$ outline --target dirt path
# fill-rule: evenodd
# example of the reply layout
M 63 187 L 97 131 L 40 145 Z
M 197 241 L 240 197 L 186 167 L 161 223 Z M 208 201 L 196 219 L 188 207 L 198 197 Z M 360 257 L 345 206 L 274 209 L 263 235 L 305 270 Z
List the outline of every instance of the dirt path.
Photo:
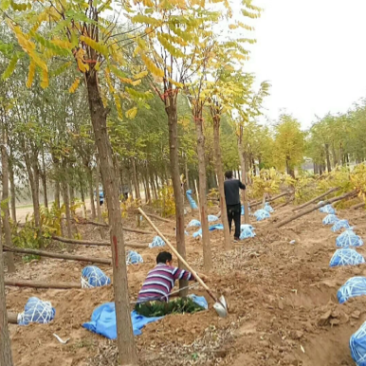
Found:
M 279 230 L 269 223 L 252 223 L 256 227 L 257 237 L 242 242 L 229 252 L 222 252 L 222 232 L 211 232 L 215 268 L 210 284 L 217 292 L 224 294 L 229 304 L 230 314 L 227 319 L 219 319 L 212 308 L 204 313 L 166 316 L 163 320 L 148 325 L 136 340 L 140 351 L 141 365 L 156 366 L 198 365 L 263 366 L 281 365 L 306 366 L 353 366 L 348 345 L 350 337 L 366 319 L 366 297 L 359 297 L 339 306 L 336 297 L 337 290 L 346 280 L 355 275 L 366 275 L 366 266 L 329 268 L 329 262 L 336 248 L 335 243 L 336 234 L 322 224 L 323 213 L 315 212 Z M 51 301 L 56 310 L 56 319 L 49 325 L 10 326 L 15 362 L 16 366 L 41 365 L 83 366 L 117 365 L 117 351 L 114 343 L 81 328 L 81 324 L 89 319 L 94 308 L 102 303 L 113 300 L 112 287 L 87 290 L 40 290 L 11 288 L 7 289 L 7 305 L 9 309 L 21 311 L 29 296 L 37 296 L 43 300 Z M 49 259 L 24 264 L 18 263 L 15 277 L 24 279 L 78 281 L 84 264 Z M 130 298 L 135 298 L 147 271 L 153 267 L 155 257 L 160 249 L 147 249 L 138 251 L 143 257 L 145 263 L 128 267 Z M 366 237 L 366 224 L 363 212 L 341 211 L 339 217 L 348 219 L 360 236 Z M 188 259 L 198 270 L 202 270 L 201 243 L 187 236 L 187 249 Z M 77 253 L 106 258 L 111 257 L 108 248 L 93 248 L 81 247 L 76 249 Z M 135 234 L 126 234 L 128 239 L 148 243 L 153 238 Z M 84 239 L 98 239 L 98 232 L 88 229 L 83 234 Z M 71 339 L 67 345 L 60 344 L 52 334 Z M 165 231 L 174 230 L 173 225 L 156 222 Z M 276 217 L 288 216 L 290 208 L 283 208 Z M 108 275 L 112 275 L 110 267 L 100 266 Z M 365 256 L 366 250 L 361 247 L 358 251 Z M 55 246 L 53 250 L 66 250 Z M 131 217 L 129 226 L 135 221 Z M 204 295 L 202 291 L 194 293 Z

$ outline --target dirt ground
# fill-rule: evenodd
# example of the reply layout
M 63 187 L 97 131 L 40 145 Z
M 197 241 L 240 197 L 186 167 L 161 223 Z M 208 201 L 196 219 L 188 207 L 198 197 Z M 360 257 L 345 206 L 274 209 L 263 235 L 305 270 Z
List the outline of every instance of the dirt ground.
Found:
M 208 298 L 210 309 L 202 313 L 168 316 L 160 321 L 146 325 L 141 336 L 135 337 L 139 351 L 140 365 L 159 366 L 195 365 L 266 366 L 278 365 L 307 366 L 354 366 L 349 349 L 349 338 L 366 319 L 366 296 L 353 299 L 339 306 L 336 296 L 337 290 L 353 275 L 366 275 L 366 266 L 329 268 L 329 262 L 336 248 L 335 241 L 338 234 L 332 233 L 329 226 L 322 226 L 322 219 L 325 215 L 316 211 L 295 221 L 280 229 L 275 229 L 273 223 L 280 218 L 291 216 L 291 207 L 284 207 L 275 212 L 270 221 L 254 224 L 258 236 L 238 243 L 233 251 L 223 252 L 222 232 L 211 232 L 211 240 L 213 248 L 214 268 L 209 285 L 220 294 L 224 294 L 229 306 L 229 316 L 225 319 L 220 319 L 212 308 L 212 301 Z M 102 288 L 83 290 L 41 290 L 18 288 L 7 288 L 7 306 L 9 310 L 21 312 L 29 296 L 36 296 L 43 300 L 50 301 L 56 309 L 56 319 L 48 325 L 10 326 L 15 365 L 20 366 L 34 365 L 83 366 L 118 365 L 116 343 L 82 329 L 81 324 L 89 320 L 95 307 L 113 300 L 112 286 Z M 24 263 L 19 259 L 16 273 L 12 278 L 69 282 L 80 281 L 81 270 L 86 263 L 45 259 Z M 135 299 L 146 274 L 153 266 L 158 249 L 137 250 L 143 257 L 145 263 L 128 266 L 129 290 L 131 299 Z M 365 239 L 366 235 L 365 211 L 339 210 L 338 217 L 348 219 L 358 234 Z M 186 241 L 188 260 L 198 271 L 202 271 L 202 244 L 188 236 Z M 112 257 L 109 248 L 73 246 L 74 253 L 104 258 Z M 83 238 L 96 240 L 100 238 L 98 229 L 81 227 Z M 126 233 L 127 240 L 149 243 L 154 236 Z M 156 221 L 157 225 L 166 232 L 174 232 L 174 225 Z M 54 336 L 54 332 L 63 339 L 71 338 L 67 344 L 60 344 Z M 111 276 L 111 267 L 100 265 L 101 269 Z M 55 245 L 51 250 L 66 251 L 66 247 Z M 194 294 L 205 295 L 202 290 L 193 290 Z M 358 251 L 365 256 L 366 250 L 361 247 Z M 128 225 L 132 226 L 135 221 L 132 217 Z M 193 216 L 189 214 L 187 218 L 187 224 Z

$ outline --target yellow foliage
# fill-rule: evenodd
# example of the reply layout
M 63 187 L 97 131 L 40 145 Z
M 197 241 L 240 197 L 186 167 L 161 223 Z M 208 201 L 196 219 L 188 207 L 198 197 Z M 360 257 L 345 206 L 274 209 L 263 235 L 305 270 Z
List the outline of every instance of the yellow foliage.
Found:
M 75 79 L 75 80 L 69 89 L 69 93 L 74 93 L 78 87 L 80 83 L 80 78 L 79 78 Z
M 151 73 L 157 76 L 164 77 L 164 72 L 155 65 L 153 61 L 149 59 L 146 55 L 142 54 L 141 53 L 141 57 L 147 68 Z
M 28 77 L 26 85 L 27 88 L 30 88 L 32 85 L 34 78 L 36 69 L 36 65 L 33 60 L 30 63 Z
M 133 76 L 134 79 L 141 79 L 146 76 L 148 75 L 148 71 L 143 71 L 139 73 L 134 75 Z
M 98 42 L 86 36 L 80 36 L 80 40 L 95 50 L 101 54 L 106 57 L 108 57 L 108 49 L 105 45 Z
M 85 53 L 85 50 L 81 48 L 78 48 L 80 49 L 76 52 L 75 57 L 76 58 L 79 70 L 84 73 L 88 71 L 89 71 L 89 65 L 83 62 L 84 57 Z
M 134 107 L 132 108 L 127 111 L 126 112 L 126 117 L 130 119 L 134 119 L 136 117 L 138 109 L 136 108 L 138 107 Z
M 42 70 L 41 80 L 41 84 L 40 84 L 43 89 L 47 88 L 49 84 L 49 78 L 48 71 L 46 70 Z

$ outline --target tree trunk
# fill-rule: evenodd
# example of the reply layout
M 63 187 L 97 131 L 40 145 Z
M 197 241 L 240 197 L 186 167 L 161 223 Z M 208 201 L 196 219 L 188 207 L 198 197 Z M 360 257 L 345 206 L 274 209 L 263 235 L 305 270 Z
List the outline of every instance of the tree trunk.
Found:
M 152 187 L 154 200 L 157 200 L 158 198 L 157 190 L 155 181 L 153 172 L 150 169 L 150 180 Z
M 45 160 L 44 151 L 42 148 L 42 165 L 41 178 L 43 190 L 44 200 L 44 204 L 47 209 L 48 209 L 48 203 L 47 184 L 47 176 Z
M 224 224 L 224 245 L 226 250 L 231 250 L 232 246 L 228 221 L 226 202 L 225 196 L 224 185 L 224 175 L 222 165 L 221 151 L 220 142 L 220 117 L 217 113 L 213 117 L 214 146 L 215 162 L 216 173 L 218 181 L 219 194 L 220 198 L 220 204 L 223 226 Z
M 184 215 L 184 210 L 183 199 L 180 180 L 179 161 L 178 127 L 177 112 L 177 94 L 171 92 L 167 98 L 166 112 L 168 117 L 169 135 L 170 168 L 175 200 L 176 216 L 176 237 L 177 249 L 180 255 L 185 259 L 186 257 L 185 238 Z M 186 297 L 188 292 L 187 289 L 180 291 L 180 297 Z M 180 289 L 188 285 L 187 281 L 179 281 Z M 180 260 L 178 261 L 180 268 L 185 268 L 184 264 Z
M 329 144 L 325 144 L 325 151 L 326 157 L 327 169 L 328 173 L 330 173 L 332 169 L 331 168 L 330 156 L 329 149 Z
M 8 321 L 6 304 L 6 300 L 4 280 L 4 266 L 2 237 L 1 222 L 1 217 L 0 220 L 0 366 L 13 366 L 12 354 L 10 337 L 8 327 Z
M 82 206 L 83 204 L 84 217 L 87 218 L 87 212 L 85 200 L 85 192 L 84 188 L 85 188 L 83 177 L 81 172 L 79 169 L 78 173 L 79 177 L 79 183 L 81 196 Z
M 185 167 L 186 183 L 186 190 L 189 190 L 190 189 L 189 178 L 189 172 L 187 160 L 187 156 L 185 162 Z M 206 173 L 206 170 L 205 171 Z
M 5 242 L 7 246 L 12 246 L 12 242 L 11 229 L 9 221 L 10 216 L 9 211 L 9 205 L 8 201 L 9 195 L 8 156 L 7 149 L 8 145 L 7 136 L 5 130 L 3 129 L 1 150 L 2 170 L 2 186 L 3 184 L 1 210 L 4 214 L 3 219 L 3 223 L 5 235 Z M 12 253 L 9 253 L 6 257 L 6 261 L 9 273 L 15 272 L 15 268 L 14 259 Z M 0 272 L 0 276 L 3 276 L 2 272 Z
M 98 166 L 97 166 L 95 174 L 95 179 L 96 193 L 97 201 L 96 205 L 97 211 L 97 221 L 102 224 L 103 220 L 101 208 L 100 201 L 100 190 L 99 175 L 99 171 Z M 99 231 L 101 239 L 104 239 L 104 234 L 102 226 L 101 228 L 100 226 Z M 104 198 L 103 201 L 105 201 L 105 192 L 103 191 Z M 98 161 L 99 163 L 99 158 Z
M 90 167 L 88 167 L 87 170 L 88 180 L 89 196 L 91 208 L 92 217 L 93 221 L 96 217 L 96 212 L 94 196 L 93 189 L 93 176 L 92 171 Z
M 238 138 L 238 145 L 239 155 L 241 167 L 241 179 L 244 184 L 246 184 L 246 155 L 243 148 L 242 137 L 243 139 L 243 130 L 242 126 L 240 126 L 240 130 Z M 250 223 L 249 214 L 249 206 L 246 193 L 246 190 L 242 190 L 242 197 L 244 208 L 244 220 L 245 224 L 249 224 Z
M 67 231 L 67 235 L 70 239 L 72 237 L 71 216 L 69 197 L 68 186 L 68 177 L 67 164 L 66 159 L 62 159 L 63 176 L 61 184 L 63 200 L 65 208 L 66 218 Z
M 209 227 L 207 213 L 207 198 L 206 194 L 207 182 L 206 172 L 205 153 L 205 139 L 203 131 L 203 121 L 200 115 L 194 116 L 196 126 L 197 142 L 198 167 L 199 181 L 199 206 L 200 213 L 202 233 L 203 253 L 203 266 L 205 271 L 210 271 L 212 268 L 212 257 L 210 240 L 209 233 Z M 186 165 L 186 171 L 188 171 L 187 164 Z
M 137 200 L 141 200 L 140 188 L 139 185 L 137 173 L 136 163 L 136 159 L 134 158 L 132 158 L 132 167 L 133 177 L 133 181 L 135 192 L 135 196 Z
M 16 209 L 16 192 L 14 176 L 13 157 L 11 152 L 11 155 L 9 161 L 9 172 L 10 186 L 11 204 L 11 208 L 12 218 L 15 224 L 17 222 Z
M 122 365 L 132 365 L 137 364 L 137 355 L 132 327 L 130 312 L 128 292 L 127 273 L 125 258 L 125 254 L 121 207 L 119 203 L 119 190 L 116 184 L 116 180 L 113 162 L 113 156 L 106 125 L 107 114 L 102 101 L 98 87 L 97 74 L 93 73 L 86 76 L 88 99 L 95 138 L 101 164 L 101 171 L 106 200 L 108 205 L 108 214 L 110 229 L 110 237 L 112 249 L 113 279 L 117 326 L 117 344 Z
M 61 205 L 60 196 L 60 185 L 59 181 L 56 181 L 55 184 L 55 192 L 54 196 L 55 202 L 57 208 L 60 209 Z
M 20 287 L 35 288 L 40 289 L 38 288 L 51 289 L 72 289 L 77 288 L 81 289 L 81 285 L 80 282 L 76 283 L 69 283 L 42 281 L 32 281 L 22 280 L 12 279 L 10 280 L 5 280 L 5 285 L 7 286 Z
M 299 206 L 292 209 L 292 211 L 297 211 L 302 209 L 313 203 L 314 203 L 319 200 L 336 191 L 340 189 L 337 187 L 336 187 L 329 190 L 323 194 L 322 194 L 307 202 Z
M 146 167 L 146 173 L 144 175 L 146 187 L 146 192 L 147 196 L 146 200 L 149 201 L 151 201 L 151 192 L 149 183 L 148 172 L 148 167 Z

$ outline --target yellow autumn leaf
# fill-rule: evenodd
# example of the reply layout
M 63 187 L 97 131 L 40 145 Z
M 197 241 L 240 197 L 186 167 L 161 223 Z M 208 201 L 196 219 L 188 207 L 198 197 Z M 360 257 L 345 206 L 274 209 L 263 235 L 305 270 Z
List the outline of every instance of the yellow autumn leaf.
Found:
M 69 93 L 74 93 L 78 87 L 80 83 L 80 78 L 79 78 L 75 79 L 75 80 L 69 89 Z
M 126 114 L 127 118 L 132 119 L 136 117 L 138 109 L 136 108 L 138 107 L 134 107 L 132 108 L 127 111 L 126 110 Z
M 141 79 L 146 76 L 148 75 L 148 71 L 143 71 L 139 73 L 134 75 L 133 76 L 134 79 Z
M 33 60 L 30 63 L 28 77 L 26 85 L 27 88 L 30 88 L 32 85 L 34 78 L 36 69 L 36 65 Z
M 49 84 L 49 82 L 48 71 L 46 70 L 42 70 L 41 83 L 42 84 L 40 84 L 43 89 L 47 88 Z

